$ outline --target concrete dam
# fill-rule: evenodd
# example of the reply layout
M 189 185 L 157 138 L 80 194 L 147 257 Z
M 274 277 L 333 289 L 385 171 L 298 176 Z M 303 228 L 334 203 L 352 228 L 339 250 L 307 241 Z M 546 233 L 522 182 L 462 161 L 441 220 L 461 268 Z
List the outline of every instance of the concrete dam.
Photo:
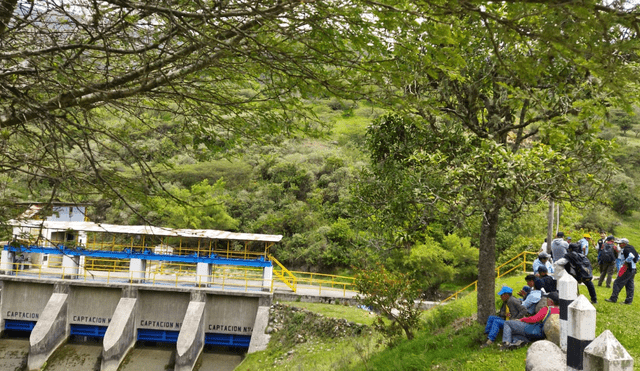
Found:
M 82 350 L 93 357 L 93 365 L 78 370 L 193 370 L 207 371 L 203 359 L 211 357 L 207 350 L 222 349 L 213 364 L 231 350 L 232 358 L 266 348 L 268 337 L 265 333 L 270 307 L 275 289 L 284 290 L 284 295 L 339 297 L 352 297 L 353 277 L 323 277 L 317 274 L 294 274 L 273 257 L 270 250 L 283 236 L 194 229 L 176 229 L 143 225 L 115 225 L 86 221 L 84 208 L 73 205 L 62 204 L 54 207 L 49 216 L 42 215 L 43 205 L 32 205 L 19 219 L 8 221 L 13 227 L 13 240 L 1 243 L 0 272 L 0 362 L 3 352 L 24 353 L 23 366 L 16 360 L 15 370 L 40 370 L 45 364 L 48 371 L 67 347 L 78 339 L 90 340 Z M 152 344 L 153 351 L 142 357 L 137 356 L 140 344 Z M 9 351 L 2 346 L 15 340 L 18 348 Z M 167 357 L 169 351 L 171 360 L 160 365 L 156 358 Z M 130 367 L 134 362 L 145 362 L 145 365 Z M 22 334 L 22 342 L 15 338 L 15 334 Z M 3 370 L 14 366 L 0 365 Z M 68 371 L 71 367 L 57 368 Z
M 1 294 L 0 308 L 1 312 L 0 327 L 3 332 L 20 331 L 29 332 L 27 365 L 29 370 L 39 370 L 59 347 L 71 337 L 76 336 L 98 339 L 101 344 L 99 361 L 101 370 L 117 370 L 137 342 L 153 342 L 167 345 L 175 355 L 175 370 L 192 370 L 206 345 L 211 345 L 234 348 L 242 352 L 250 352 L 264 348 L 268 340 L 264 332 L 268 319 L 268 314 L 272 295 L 268 292 L 241 292 L 193 287 L 159 287 L 142 284 L 122 284 L 0 276 Z

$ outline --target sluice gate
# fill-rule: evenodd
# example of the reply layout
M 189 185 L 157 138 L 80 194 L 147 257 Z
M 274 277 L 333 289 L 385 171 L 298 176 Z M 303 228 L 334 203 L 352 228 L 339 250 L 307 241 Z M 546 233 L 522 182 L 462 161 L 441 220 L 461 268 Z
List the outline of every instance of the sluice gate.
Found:
M 205 346 L 212 345 L 248 350 L 263 342 L 266 318 L 272 298 L 271 293 L 259 291 L 231 291 L 219 290 L 208 287 L 161 287 L 142 284 L 89 282 L 69 280 L 41 279 L 16 276 L 0 276 L 0 331 L 22 331 L 29 334 L 28 370 L 40 369 L 55 350 L 67 341 L 70 336 L 83 336 L 97 339 L 102 345 L 100 370 L 117 370 L 126 356 L 134 347 L 137 341 L 149 341 L 167 344 L 175 348 L 175 370 L 192 370 Z

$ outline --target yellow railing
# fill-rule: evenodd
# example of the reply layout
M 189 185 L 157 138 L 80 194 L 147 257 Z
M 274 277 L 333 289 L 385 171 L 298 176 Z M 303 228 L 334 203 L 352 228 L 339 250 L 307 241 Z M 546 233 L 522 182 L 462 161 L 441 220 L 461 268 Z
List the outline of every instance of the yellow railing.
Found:
M 269 254 L 268 259 L 274 263 L 273 268 L 273 276 L 276 277 L 287 286 L 296 293 L 297 287 L 297 280 L 296 276 L 279 262 L 276 258 Z M 275 279 L 272 279 L 271 291 L 273 292 L 274 285 Z
M 527 272 L 527 266 L 533 264 L 533 260 L 532 262 L 527 261 L 527 255 L 532 255 L 537 256 L 537 253 L 528 251 L 524 251 L 506 262 L 495 268 L 497 274 L 497 278 L 500 278 L 516 270 L 517 269 L 522 268 L 523 272 Z M 459 290 L 454 293 L 440 302 L 444 303 L 449 300 L 453 299 L 457 299 L 459 295 L 468 289 L 469 287 L 474 286 L 474 290 L 472 291 L 477 291 L 477 285 L 478 281 L 477 280 Z M 506 271 L 501 272 L 502 268 L 518 260 L 520 258 L 522 258 L 522 261 L 508 268 L 504 268 Z
M 347 296 L 347 291 L 356 291 L 355 284 L 355 278 L 353 277 L 316 273 L 293 271 L 292 273 L 296 276 L 298 284 L 298 289 L 303 288 L 303 286 L 308 286 L 307 289 L 315 291 L 317 290 L 319 296 L 324 292 L 339 291 L 343 296 Z

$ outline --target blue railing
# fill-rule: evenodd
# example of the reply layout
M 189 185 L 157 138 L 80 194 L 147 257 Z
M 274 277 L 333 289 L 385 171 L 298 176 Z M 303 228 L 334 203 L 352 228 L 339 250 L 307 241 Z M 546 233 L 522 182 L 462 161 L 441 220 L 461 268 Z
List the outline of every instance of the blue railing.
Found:
M 204 263 L 220 265 L 260 267 L 272 267 L 272 262 L 262 257 L 255 259 L 222 258 L 215 254 L 209 256 L 199 255 L 195 253 L 188 255 L 179 255 L 157 254 L 148 249 L 143 251 L 127 249 L 120 251 L 91 250 L 78 247 L 70 248 L 63 246 L 54 247 L 30 246 L 17 246 L 5 245 L 4 250 L 14 252 L 18 254 L 23 253 L 38 253 L 62 255 L 73 256 L 84 256 L 98 258 L 123 259 L 137 259 L 159 261 L 190 263 Z

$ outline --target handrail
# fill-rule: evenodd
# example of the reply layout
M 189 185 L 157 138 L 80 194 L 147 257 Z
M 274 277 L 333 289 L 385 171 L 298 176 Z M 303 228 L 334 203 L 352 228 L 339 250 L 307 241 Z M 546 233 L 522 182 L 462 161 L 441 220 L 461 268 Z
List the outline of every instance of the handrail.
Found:
M 277 277 L 290 288 L 295 293 L 297 289 L 297 280 L 296 276 L 279 262 L 276 258 L 269 254 L 268 258 L 271 262 L 275 263 L 274 265 L 273 274 Z M 272 279 L 271 292 L 273 292 L 273 281 Z M 277 265 L 281 269 L 279 270 L 275 269 Z
M 526 259 L 527 255 L 531 254 L 537 256 L 537 253 L 528 251 L 523 251 L 511 259 L 497 267 L 495 269 L 497 273 L 497 278 L 500 278 L 508 274 L 521 267 L 523 268 L 523 272 L 526 272 L 527 264 L 530 264 Z M 471 286 L 474 285 L 474 291 L 477 291 L 477 287 L 478 279 L 470 284 L 461 289 L 460 289 L 440 302 L 443 303 L 453 298 L 458 299 L 458 295 L 464 291 Z M 523 262 L 517 264 L 506 272 L 500 273 L 500 269 L 509 263 L 522 256 L 523 258 Z

